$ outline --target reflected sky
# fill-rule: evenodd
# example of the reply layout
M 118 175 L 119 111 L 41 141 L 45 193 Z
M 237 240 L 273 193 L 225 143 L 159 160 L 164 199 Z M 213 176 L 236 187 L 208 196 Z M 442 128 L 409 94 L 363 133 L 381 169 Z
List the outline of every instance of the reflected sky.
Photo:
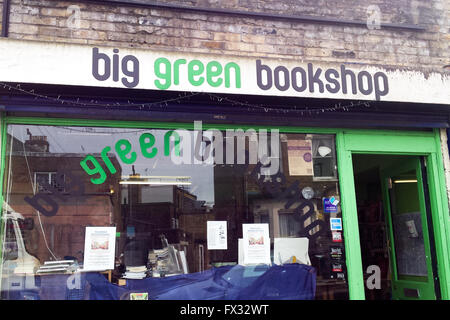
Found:
M 209 205 L 213 205 L 214 201 L 214 169 L 213 165 L 203 164 L 176 164 L 171 161 L 170 157 L 164 155 L 164 134 L 170 130 L 150 129 L 99 128 L 97 127 L 66 127 L 46 126 L 24 125 L 10 125 L 7 132 L 23 143 L 30 138 L 26 129 L 34 136 L 46 136 L 49 143 L 49 153 L 73 153 L 81 156 L 85 154 L 98 154 L 107 146 L 111 147 L 110 153 L 115 154 L 114 147 L 117 141 L 121 139 L 126 139 L 132 144 L 132 151 L 136 152 L 137 158 L 133 164 L 124 164 L 116 154 L 116 157 L 121 165 L 122 175 L 129 175 L 133 173 L 132 166 L 134 166 L 135 173 L 144 176 L 190 176 L 192 183 L 189 188 L 189 192 L 197 196 L 198 201 L 205 201 Z M 158 149 L 157 155 L 151 159 L 145 158 L 142 154 L 140 149 L 139 138 L 145 132 L 150 133 L 154 136 L 156 141 L 154 146 Z M 191 133 L 192 142 L 194 140 L 192 131 Z

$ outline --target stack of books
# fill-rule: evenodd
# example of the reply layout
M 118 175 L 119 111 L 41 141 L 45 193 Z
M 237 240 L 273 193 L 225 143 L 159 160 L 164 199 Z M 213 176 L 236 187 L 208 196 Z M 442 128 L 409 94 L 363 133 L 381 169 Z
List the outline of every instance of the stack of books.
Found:
M 146 277 L 146 275 L 147 271 L 148 271 L 146 266 L 135 266 L 131 267 L 126 267 L 126 272 L 123 274 L 123 278 L 128 279 L 142 279 Z
M 65 273 L 74 271 L 74 267 L 76 264 L 75 260 L 61 260 L 57 261 L 45 261 L 43 266 L 42 264 L 37 271 L 38 274 L 61 273 Z

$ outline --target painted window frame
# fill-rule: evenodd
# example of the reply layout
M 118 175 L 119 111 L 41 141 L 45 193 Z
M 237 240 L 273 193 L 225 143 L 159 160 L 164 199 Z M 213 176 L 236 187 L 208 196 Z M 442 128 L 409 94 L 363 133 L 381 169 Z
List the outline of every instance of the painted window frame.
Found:
M 350 300 L 365 300 L 365 295 L 358 222 L 352 159 L 352 154 L 420 155 L 426 157 L 431 210 L 434 234 L 441 299 L 450 301 L 450 228 L 449 211 L 443 162 L 440 145 L 440 138 L 438 128 L 431 131 L 405 131 L 362 129 L 320 128 L 285 126 L 223 124 L 216 123 L 203 123 L 203 130 L 215 128 L 219 130 L 232 129 L 277 129 L 282 133 L 290 133 L 333 134 L 336 138 L 337 167 L 341 200 L 341 205 L 347 272 L 348 287 Z M 1 131 L 0 203 L 3 204 L 3 184 L 6 159 L 5 155 L 7 131 L 7 126 L 11 124 L 49 125 L 62 126 L 81 126 L 131 128 L 174 129 L 194 130 L 194 123 L 114 120 L 82 119 L 76 118 L 53 118 L 6 116 L 1 115 Z M 391 139 L 388 144 L 386 139 Z

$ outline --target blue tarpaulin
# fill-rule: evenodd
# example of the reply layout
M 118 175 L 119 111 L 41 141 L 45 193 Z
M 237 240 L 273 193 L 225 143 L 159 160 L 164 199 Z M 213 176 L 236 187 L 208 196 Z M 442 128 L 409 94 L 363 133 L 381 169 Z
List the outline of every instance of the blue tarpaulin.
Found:
M 128 279 L 125 286 L 119 286 L 108 281 L 103 274 L 93 272 L 81 273 L 78 279 L 65 275 L 46 275 L 40 277 L 39 286 L 34 290 L 26 290 L 10 292 L 9 299 L 73 300 L 128 300 L 131 293 L 148 293 L 148 298 L 152 300 L 311 300 L 315 298 L 316 278 L 316 270 L 311 266 L 299 264 L 280 265 L 268 266 L 246 267 L 238 265 L 214 268 L 201 272 L 171 276 L 162 278 Z

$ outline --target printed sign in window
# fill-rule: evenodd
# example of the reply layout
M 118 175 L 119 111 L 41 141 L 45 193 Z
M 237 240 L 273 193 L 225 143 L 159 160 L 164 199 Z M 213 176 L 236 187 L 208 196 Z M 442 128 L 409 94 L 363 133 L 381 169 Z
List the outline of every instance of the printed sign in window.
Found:
M 86 227 L 85 241 L 84 264 L 83 269 L 97 271 L 114 269 L 115 245 L 116 227 Z
M 338 201 L 333 197 L 331 198 L 323 198 L 323 204 L 324 212 L 327 213 L 337 213 L 338 211 Z
M 207 234 L 208 246 L 208 250 L 227 250 L 227 221 L 207 221 Z
M 252 264 L 271 264 L 270 255 L 270 246 L 269 229 L 268 224 L 260 223 L 262 224 L 257 223 L 253 224 L 243 224 L 243 261 L 245 265 Z
M 330 218 L 330 227 L 332 231 L 341 231 L 342 229 L 342 222 L 341 218 Z

